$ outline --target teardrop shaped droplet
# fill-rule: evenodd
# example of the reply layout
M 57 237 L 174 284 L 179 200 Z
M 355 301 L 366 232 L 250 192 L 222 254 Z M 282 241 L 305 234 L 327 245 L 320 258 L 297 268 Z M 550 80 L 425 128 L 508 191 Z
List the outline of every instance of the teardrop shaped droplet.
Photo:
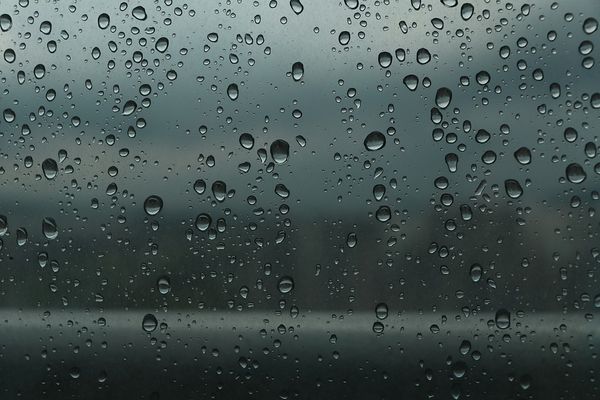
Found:
M 52 240 L 57 238 L 58 236 L 58 228 L 56 222 L 53 218 L 47 217 L 43 219 L 42 224 L 42 232 L 44 236 L 48 239 Z

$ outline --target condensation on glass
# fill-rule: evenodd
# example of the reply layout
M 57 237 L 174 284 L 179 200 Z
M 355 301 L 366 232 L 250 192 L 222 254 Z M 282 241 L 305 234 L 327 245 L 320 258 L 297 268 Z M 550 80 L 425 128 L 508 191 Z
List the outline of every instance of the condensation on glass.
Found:
M 600 227 L 597 212 L 600 196 L 600 72 L 594 61 L 598 56 L 600 5 L 599 1 L 411 0 L 353 0 L 97 1 L 2 0 L 0 6 L 0 397 L 4 399 L 276 399 L 600 399 Z

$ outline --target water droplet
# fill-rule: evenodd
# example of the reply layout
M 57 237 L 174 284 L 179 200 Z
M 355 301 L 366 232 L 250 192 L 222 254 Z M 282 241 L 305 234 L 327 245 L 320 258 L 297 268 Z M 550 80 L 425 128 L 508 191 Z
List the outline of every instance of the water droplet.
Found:
M 16 118 L 16 114 L 15 113 L 12 109 L 8 108 L 3 111 L 3 117 L 5 121 L 5 122 L 10 123 L 14 122 Z
M 147 16 L 145 9 L 141 6 L 136 6 L 132 11 L 132 16 L 136 19 L 142 21 L 146 20 Z
M 477 264 L 473 264 L 470 269 L 470 276 L 472 281 L 475 282 L 479 282 L 482 276 L 483 272 L 481 265 Z
M 431 56 L 430 52 L 426 49 L 424 48 L 420 48 L 417 52 L 417 62 L 422 65 L 426 64 L 431 60 Z
M 43 64 L 37 64 L 34 68 L 34 75 L 36 79 L 42 79 L 45 75 L 46 72 L 45 67 Z
M 349 8 L 351 9 L 355 9 L 357 8 L 359 4 L 358 0 L 344 0 L 345 5 Z
M 0 30 L 4 32 L 5 32 L 11 29 L 12 25 L 12 19 L 10 15 L 6 14 L 2 14 L 1 16 L 0 14 Z
M 297 15 L 301 14 L 304 8 L 300 1 L 298 0 L 290 0 L 290 6 L 295 14 Z
M 134 113 L 137 108 L 137 106 L 136 102 L 132 100 L 128 100 L 123 106 L 122 115 L 127 116 L 128 116 Z
M 252 135 L 248 133 L 244 133 L 240 135 L 239 142 L 242 147 L 249 150 L 253 148 L 254 144 L 254 139 Z
M 531 161 L 531 154 L 530 150 L 526 147 L 521 147 L 515 151 L 514 156 L 515 158 L 520 164 L 525 165 L 529 164 Z
M 58 166 L 56 161 L 50 158 L 46 159 L 42 162 L 42 169 L 43 173 L 46 178 L 46 179 L 51 180 L 55 178 L 57 176 L 58 172 Z
M 105 29 L 109 27 L 110 23 L 110 18 L 108 14 L 104 13 L 103 13 L 98 16 L 98 27 L 101 29 Z
M 459 352 L 463 355 L 465 355 L 469 353 L 471 349 L 471 343 L 467 340 L 463 340 L 460 345 L 459 348 Z
M 13 49 L 6 49 L 4 52 L 4 60 L 8 63 L 12 63 L 14 62 L 16 58 L 16 54 Z
M 376 219 L 381 222 L 386 222 L 390 220 L 391 218 L 391 211 L 389 207 L 387 206 L 380 206 L 376 212 Z
M 214 32 L 207 34 L 207 38 L 209 41 L 214 43 L 218 41 L 218 34 Z
M 385 194 L 386 190 L 385 186 L 381 184 L 378 184 L 373 187 L 373 195 L 376 201 L 378 201 L 382 200 Z
M 586 180 L 587 175 L 583 168 L 580 164 L 576 163 L 572 163 L 567 166 L 566 171 L 566 175 L 568 180 L 573 183 L 577 184 L 581 183 Z
M 567 142 L 571 143 L 575 141 L 578 137 L 578 133 L 575 129 L 571 127 L 567 127 L 564 131 L 564 137 Z
M 8 224 L 7 217 L 3 215 L 0 215 L 0 236 L 4 236 L 7 233 L 8 229 Z
M 26 244 L 28 240 L 28 233 L 26 229 L 21 227 L 16 230 L 16 238 L 17 244 L 18 246 L 22 246 Z
M 213 195 L 217 201 L 221 202 L 225 200 L 227 192 L 226 186 L 225 182 L 218 180 L 213 183 L 211 188 L 212 190 Z
M 286 186 L 282 184 L 277 184 L 275 187 L 275 193 L 282 198 L 286 198 L 289 197 L 290 193 Z
M 519 182 L 513 179 L 508 179 L 506 180 L 505 181 L 505 190 L 507 194 L 510 198 L 515 199 L 519 198 L 523 193 L 523 190 Z
M 158 214 L 161 210 L 163 206 L 163 201 L 159 196 L 155 195 L 150 195 L 152 196 L 147 197 L 143 204 L 144 210 L 148 215 L 153 216 Z
M 500 309 L 496 312 L 495 317 L 495 322 L 496 326 L 500 329 L 506 329 L 510 327 L 510 313 L 505 309 Z
M 157 287 L 160 294 L 164 295 L 168 294 L 171 290 L 170 280 L 168 277 L 164 276 L 158 279 L 157 283 Z
M 375 309 L 376 318 L 380 320 L 385 320 L 388 316 L 388 308 L 387 304 L 383 303 L 378 303 Z
M 292 76 L 294 81 L 299 81 L 303 78 L 304 72 L 304 65 L 300 62 L 295 62 L 292 66 Z
M 52 25 L 50 21 L 43 21 L 40 25 L 40 32 L 46 35 L 48 35 L 51 33 L 52 29 Z
M 381 322 L 377 321 L 373 324 L 372 328 L 373 332 L 377 334 L 382 334 L 384 330 L 384 326 Z
M 454 7 L 458 5 L 458 0 L 440 0 L 443 5 L 447 7 Z
M 386 138 L 380 131 L 374 131 L 367 135 L 367 136 L 364 140 L 364 147 L 369 151 L 376 151 L 381 149 L 385 146 L 386 142 Z
M 210 227 L 212 220 L 210 216 L 208 214 L 202 213 L 197 216 L 195 223 L 196 228 L 200 231 L 204 232 L 205 231 Z
M 346 239 L 346 243 L 349 248 L 354 248 L 357 244 L 357 237 L 356 233 L 352 232 L 348 234 Z
M 233 83 L 227 87 L 227 94 L 229 98 L 233 101 L 234 101 L 238 98 L 239 94 L 239 90 L 237 84 Z
M 476 81 L 481 85 L 485 85 L 489 82 L 491 78 L 489 73 L 486 71 L 481 71 L 476 74 Z
M 58 236 L 58 228 L 56 222 L 53 218 L 47 217 L 43 219 L 42 224 L 42 232 L 44 236 L 48 239 L 52 240 L 57 238 Z
M 464 3 L 461 7 L 461 16 L 465 21 L 469 20 L 472 16 L 474 12 L 474 8 L 472 4 L 470 3 Z
M 442 109 L 444 109 L 448 107 L 452 99 L 452 94 L 451 90 L 445 87 L 441 87 L 443 88 L 438 89 L 436 93 L 435 101 L 438 107 Z
M 153 314 L 147 314 L 143 317 L 142 326 L 142 327 L 145 332 L 152 332 L 157 328 L 158 322 L 156 318 Z
M 598 26 L 598 22 L 595 18 L 591 17 L 585 19 L 583 25 L 583 29 L 586 34 L 591 34 L 595 32 L 597 30 Z
M 286 162 L 289 156 L 289 144 L 285 141 L 281 139 L 277 139 L 271 144 L 270 149 L 271 156 L 276 163 L 281 164 Z
M 419 80 L 417 76 L 412 74 L 408 74 L 410 75 L 405 76 L 403 80 L 403 82 L 407 88 L 411 91 L 415 91 L 416 90 L 418 86 Z
M 280 293 L 285 294 L 291 292 L 294 288 L 294 282 L 292 278 L 288 276 L 284 276 L 279 279 L 278 284 L 278 289 Z
M 351 37 L 349 32 L 347 31 L 343 31 L 339 33 L 338 40 L 340 44 L 345 46 L 346 45 L 349 43 Z
M 385 52 L 380 52 L 378 56 L 378 61 L 379 65 L 383 68 L 388 68 L 392 63 L 392 59 L 393 61 L 392 55 L 388 52 L 383 51 Z
M 444 23 L 442 19 L 438 18 L 433 18 L 432 17 L 431 22 L 434 27 L 435 28 L 439 30 L 443 29 L 444 25 Z
M 168 49 L 169 45 L 169 40 L 165 37 L 160 37 L 156 42 L 155 47 L 158 52 L 163 53 Z

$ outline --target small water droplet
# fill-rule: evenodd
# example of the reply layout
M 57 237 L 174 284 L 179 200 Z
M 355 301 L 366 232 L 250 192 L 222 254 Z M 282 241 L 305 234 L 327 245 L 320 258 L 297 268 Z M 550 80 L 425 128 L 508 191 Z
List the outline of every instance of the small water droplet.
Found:
M 304 65 L 300 62 L 295 62 L 292 66 L 292 76 L 294 81 L 299 81 L 303 78 L 304 72 Z
M 388 308 L 387 304 L 383 303 L 378 303 L 375 309 L 376 317 L 376 318 L 380 320 L 385 320 L 388 316 Z
M 160 294 L 164 295 L 168 294 L 171 290 L 171 287 L 170 280 L 167 276 L 163 276 L 158 279 L 157 283 L 157 287 Z

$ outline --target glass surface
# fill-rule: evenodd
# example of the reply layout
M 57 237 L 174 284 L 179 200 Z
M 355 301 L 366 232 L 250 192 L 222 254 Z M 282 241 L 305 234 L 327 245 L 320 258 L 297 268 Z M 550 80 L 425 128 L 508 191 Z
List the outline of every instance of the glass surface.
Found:
M 596 213 L 600 198 L 600 73 L 597 65 L 600 11 L 599 1 L 395 0 L 68 1 L 0 1 L 0 399 L 599 399 L 600 395 L 600 222 Z

